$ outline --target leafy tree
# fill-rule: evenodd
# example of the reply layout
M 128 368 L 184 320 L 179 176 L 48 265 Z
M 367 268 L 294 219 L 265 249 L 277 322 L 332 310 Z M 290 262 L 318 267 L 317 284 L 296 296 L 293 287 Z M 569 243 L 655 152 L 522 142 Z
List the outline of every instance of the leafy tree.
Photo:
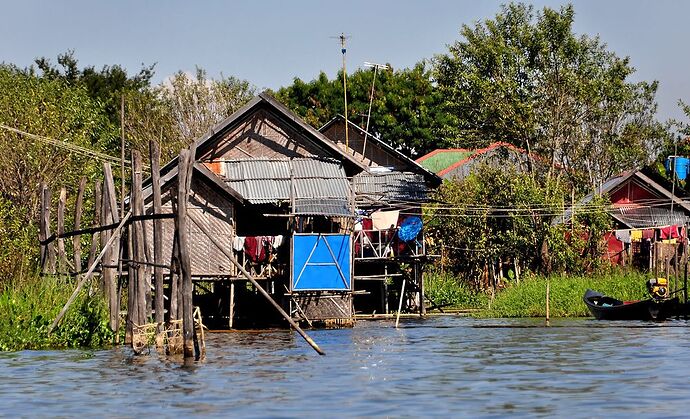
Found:
M 556 10 L 546 7 L 536 14 L 532 6 L 512 3 L 502 7 L 496 17 L 470 26 L 464 25 L 460 32 L 462 39 L 449 46 L 449 53 L 436 57 L 434 77 L 444 98 L 444 108 L 452 115 L 454 122 L 445 126 L 444 136 L 466 146 L 483 146 L 495 141 L 505 141 L 537 152 L 550 159 L 553 164 L 569 169 L 566 173 L 575 181 L 594 186 L 620 171 L 648 163 L 654 159 L 668 133 L 664 126 L 655 120 L 657 82 L 630 82 L 629 77 L 634 71 L 627 58 L 621 58 L 607 49 L 598 37 L 578 36 L 573 32 L 574 10 L 571 4 Z
M 83 86 L 73 86 L 61 79 L 44 78 L 3 64 L 0 68 L 0 124 L 12 129 L 0 128 L 0 152 L 4 156 L 0 161 L 0 245 L 5 263 L 0 264 L 0 281 L 12 272 L 12 263 L 34 257 L 38 249 L 36 242 L 36 222 L 39 210 L 39 184 L 44 181 L 54 191 L 62 186 L 76 185 L 82 175 L 93 177 L 100 162 L 96 161 L 91 157 L 69 149 L 76 147 L 87 148 L 109 136 L 108 123 L 101 104 L 91 98 Z M 42 138 L 58 139 L 63 145 L 57 146 Z M 35 136 L 27 136 L 17 131 L 29 132 Z
M 562 213 L 566 191 L 548 178 L 540 179 L 528 174 L 481 164 L 476 171 L 462 181 L 446 181 L 435 193 L 436 203 L 428 208 L 427 230 L 435 242 L 444 246 L 444 253 L 452 270 L 464 276 L 475 288 L 482 288 L 481 275 L 485 268 L 500 259 L 518 263 L 522 269 L 547 272 L 556 271 L 578 272 L 594 268 L 600 263 L 602 232 L 610 226 L 603 202 L 588 205 L 587 210 L 577 215 L 577 220 L 572 227 L 564 223 L 552 223 L 555 214 Z
M 441 97 L 431 81 L 431 73 L 424 62 L 420 62 L 412 68 L 394 71 L 386 70 L 377 72 L 369 127 L 369 131 L 405 154 L 412 157 L 424 154 L 444 145 L 438 141 L 437 128 L 445 123 L 446 117 L 440 108 Z M 342 78 L 342 71 L 334 80 L 329 80 L 327 75 L 321 72 L 317 78 L 307 83 L 296 78 L 291 86 L 281 88 L 277 93 L 277 98 L 315 127 L 320 127 L 338 114 L 344 114 L 344 100 Z M 373 70 L 358 69 L 348 77 L 348 119 L 365 129 L 374 74 Z
M 256 90 L 248 81 L 238 79 L 232 76 L 215 79 L 208 78 L 205 70 L 197 67 L 196 72 L 193 76 L 180 71 L 153 90 L 157 97 L 167 109 L 172 120 L 175 134 L 179 141 L 186 146 L 201 136 L 218 123 L 236 111 L 256 95 Z

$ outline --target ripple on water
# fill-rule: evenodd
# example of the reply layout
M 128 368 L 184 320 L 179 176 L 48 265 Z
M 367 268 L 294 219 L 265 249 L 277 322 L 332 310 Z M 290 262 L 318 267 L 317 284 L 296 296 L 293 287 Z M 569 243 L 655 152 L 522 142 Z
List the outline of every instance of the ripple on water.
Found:
M 547 329 L 541 320 L 484 320 L 446 317 L 406 321 L 396 330 L 391 322 L 359 322 L 354 329 L 310 331 L 311 335 L 328 354 L 323 357 L 316 355 L 296 333 L 284 330 L 207 334 L 207 360 L 189 367 L 156 355 L 134 356 L 124 348 L 101 351 L 30 351 L 0 354 L 0 413 L 9 416 L 131 416 L 136 415 L 225 417 L 229 415 L 246 417 L 413 416 L 495 417 L 500 416 L 599 416 L 632 414 L 639 416 L 683 416 L 690 393 L 686 385 L 690 360 L 690 342 L 687 324 L 681 320 L 661 324 L 596 322 L 591 320 L 554 320 Z

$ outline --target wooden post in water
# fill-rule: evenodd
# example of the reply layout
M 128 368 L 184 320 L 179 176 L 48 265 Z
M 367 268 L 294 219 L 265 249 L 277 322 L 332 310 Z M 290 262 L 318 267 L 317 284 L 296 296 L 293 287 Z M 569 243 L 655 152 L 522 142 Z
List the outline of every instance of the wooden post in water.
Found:
M 57 233 L 58 237 L 57 241 L 58 255 L 58 270 L 59 274 L 69 274 L 69 267 L 68 267 L 65 249 L 64 238 L 59 237 L 64 234 L 64 222 L 66 201 L 67 193 L 66 188 L 62 187 L 60 191 L 57 218 Z
M 401 292 L 400 296 L 398 309 L 397 313 L 396 318 L 395 328 L 398 328 L 401 311 L 404 298 L 405 288 L 406 279 L 404 276 L 401 288 Z
M 550 279 L 551 278 L 547 277 L 546 292 L 546 326 L 549 326 L 550 318 Z
M 74 230 L 79 230 L 81 226 L 81 222 L 83 202 L 84 193 L 87 180 L 85 176 L 80 179 L 75 207 Z M 73 237 L 73 253 L 74 269 L 77 274 L 81 273 L 82 268 L 81 253 L 81 235 L 77 235 Z
M 189 193 L 188 182 L 191 177 L 191 170 L 193 166 L 191 162 L 194 158 L 191 154 L 189 150 L 185 149 L 180 152 L 178 160 L 178 187 L 177 204 L 176 229 L 178 240 L 178 247 L 180 274 L 182 293 L 183 346 L 184 350 L 184 357 L 189 358 L 194 357 L 194 330 L 192 306 L 192 292 L 191 263 L 189 251 L 188 222 L 187 218 L 188 194 Z
M 154 268 L 155 316 L 155 321 L 157 325 L 156 346 L 163 347 L 164 315 L 164 292 L 163 269 L 161 266 L 163 262 L 163 221 L 159 219 L 153 219 L 153 254 Z M 149 144 L 153 200 L 153 214 L 158 215 L 162 213 L 162 202 L 160 182 L 160 151 L 156 142 L 152 140 Z
M 105 295 L 107 295 L 110 311 L 110 325 L 112 330 L 116 333 L 119 326 L 119 319 L 120 303 L 118 293 L 118 280 L 115 275 L 116 270 L 115 266 L 118 262 L 119 257 L 120 237 L 120 233 L 116 231 L 106 233 L 108 238 L 117 233 L 119 235 L 112 239 L 114 244 L 107 252 L 104 256 L 102 272 L 105 290 Z M 120 219 L 118 212 L 115 187 L 112 171 L 110 164 L 106 162 L 103 166 L 104 172 L 104 186 L 102 200 L 102 204 L 103 208 L 101 222 L 108 224 L 114 224 L 119 223 Z
M 415 269 L 415 275 L 418 279 L 420 299 L 420 316 L 426 316 L 425 298 L 424 281 L 424 277 L 423 272 L 416 260 L 414 265 Z
M 232 329 L 234 324 L 233 325 L 234 314 L 235 292 L 235 286 L 234 281 L 230 280 L 229 283 L 229 328 Z
M 146 297 L 148 293 L 147 287 L 145 257 L 144 236 L 144 230 L 143 221 L 137 220 L 132 223 L 132 237 L 131 237 L 134 253 L 132 258 L 134 261 L 136 294 L 137 321 L 139 325 L 146 323 L 149 316 L 147 312 L 147 301 Z M 134 150 L 132 153 L 132 167 L 131 206 L 134 217 L 142 216 L 144 212 L 144 207 L 142 195 L 142 159 L 140 151 Z

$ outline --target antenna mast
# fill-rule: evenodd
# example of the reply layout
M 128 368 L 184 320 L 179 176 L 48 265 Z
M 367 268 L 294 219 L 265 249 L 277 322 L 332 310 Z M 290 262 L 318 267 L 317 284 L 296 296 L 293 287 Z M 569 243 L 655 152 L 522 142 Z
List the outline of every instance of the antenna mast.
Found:
M 348 122 L 347 99 L 347 85 L 346 78 L 347 80 L 346 71 L 346 39 L 349 38 L 342 32 L 339 38 L 341 45 L 342 60 L 343 76 L 344 100 L 344 107 L 345 129 L 345 139 L 346 149 L 350 150 L 349 149 Z
M 375 84 L 377 72 L 378 69 L 386 70 L 389 69 L 389 66 L 385 64 L 380 64 L 367 62 L 363 62 L 366 67 L 373 67 L 374 73 L 372 82 L 370 98 L 366 126 L 365 130 L 365 134 L 362 151 L 362 158 L 364 161 L 365 157 L 366 143 L 369 129 L 369 125 L 374 93 Z

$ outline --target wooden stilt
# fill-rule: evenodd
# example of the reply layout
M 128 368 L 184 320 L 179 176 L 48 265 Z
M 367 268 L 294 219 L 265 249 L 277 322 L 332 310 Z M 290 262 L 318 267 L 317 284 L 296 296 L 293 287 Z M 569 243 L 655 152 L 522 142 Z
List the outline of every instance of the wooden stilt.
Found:
M 424 277 L 423 272 L 418 264 L 415 260 L 415 269 L 416 275 L 418 279 L 420 299 L 420 316 L 425 316 L 426 314 L 425 300 Z
M 163 343 L 164 320 L 164 292 L 163 269 L 160 265 L 163 263 L 163 221 L 159 219 L 154 219 L 153 224 L 153 260 L 155 265 L 154 269 L 155 319 L 157 326 L 157 330 L 156 345 L 160 347 Z M 149 143 L 153 200 L 153 215 L 162 214 L 162 203 L 160 183 L 160 152 L 157 144 L 154 140 Z
M 66 201 L 67 193 L 66 188 L 62 187 L 60 191 L 57 218 L 57 232 L 58 236 L 64 234 L 64 222 Z M 69 268 L 67 262 L 64 239 L 62 238 L 57 238 L 58 260 L 58 272 L 61 274 L 69 274 Z
M 87 179 L 83 176 L 80 180 L 75 207 L 74 230 L 79 230 L 81 226 L 82 209 L 83 205 L 83 200 Z M 73 257 L 74 269 L 76 273 L 81 273 L 82 268 L 81 253 L 81 236 L 78 235 L 73 237 Z
M 148 322 L 150 314 L 146 309 L 151 306 L 147 301 L 147 295 L 150 295 L 150 288 L 146 276 L 145 254 L 144 231 L 143 221 L 139 220 L 132 223 L 132 240 L 134 253 L 132 259 L 134 260 L 136 295 L 137 301 L 136 305 L 137 309 L 137 324 L 143 324 Z M 144 207 L 142 195 L 142 159 L 140 151 L 134 150 L 132 153 L 132 169 L 131 204 L 134 217 L 142 216 L 144 212 Z
M 189 251 L 189 245 L 188 214 L 187 210 L 188 202 L 188 180 L 191 176 L 191 170 L 193 157 L 190 158 L 190 151 L 185 149 L 181 151 L 178 161 L 178 189 L 176 227 L 179 247 L 178 248 L 181 285 L 182 289 L 183 333 L 183 338 L 184 358 L 190 358 L 194 356 L 194 331 L 192 305 L 192 294 L 191 263 Z
M 230 281 L 229 290 L 229 328 L 232 329 L 234 325 L 233 323 L 234 321 L 234 316 L 235 294 L 235 286 L 234 281 Z
M 116 332 L 119 326 L 119 320 L 120 302 L 118 294 L 118 282 L 115 265 L 119 263 L 120 241 L 120 231 L 117 236 L 113 238 L 114 244 L 108 251 L 103 263 L 104 267 L 102 272 L 106 294 L 108 299 L 110 310 L 110 321 L 111 329 Z M 109 163 L 104 163 L 103 167 L 104 171 L 104 187 L 102 199 L 103 209 L 101 221 L 110 224 L 114 224 L 119 222 L 119 218 L 114 181 L 111 167 Z M 112 238 L 115 232 L 108 232 L 108 237 Z

